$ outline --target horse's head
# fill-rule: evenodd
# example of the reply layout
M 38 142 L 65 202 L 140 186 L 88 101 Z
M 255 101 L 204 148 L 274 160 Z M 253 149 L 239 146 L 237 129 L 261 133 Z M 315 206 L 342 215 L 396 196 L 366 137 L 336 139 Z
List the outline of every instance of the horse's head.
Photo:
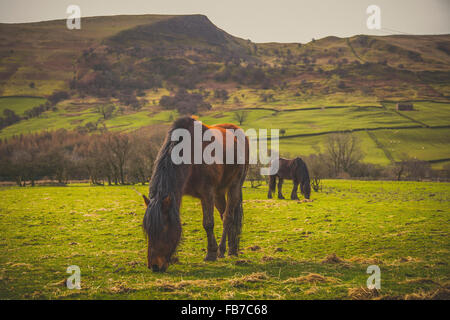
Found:
M 310 181 L 308 180 L 307 182 L 303 183 L 301 183 L 301 191 L 305 198 L 306 199 L 310 199 L 311 190 Z
M 181 226 L 178 209 L 173 200 L 168 196 L 149 199 L 144 196 L 144 200 L 147 207 L 144 218 L 143 226 L 148 238 L 148 268 L 156 272 L 164 272 L 168 267 L 170 261 L 177 247 L 181 237 Z

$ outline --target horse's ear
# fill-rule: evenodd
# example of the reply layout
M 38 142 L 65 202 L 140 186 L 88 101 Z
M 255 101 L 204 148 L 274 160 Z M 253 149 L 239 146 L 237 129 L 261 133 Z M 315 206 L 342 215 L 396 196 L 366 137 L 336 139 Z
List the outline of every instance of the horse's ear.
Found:
M 146 206 L 148 207 L 148 206 L 150 202 L 150 200 L 144 195 L 142 195 Z

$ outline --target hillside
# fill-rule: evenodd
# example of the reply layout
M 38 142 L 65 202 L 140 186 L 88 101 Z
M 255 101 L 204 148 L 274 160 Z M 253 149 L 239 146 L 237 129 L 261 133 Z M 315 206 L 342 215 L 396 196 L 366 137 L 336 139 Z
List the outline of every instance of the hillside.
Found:
M 366 162 L 387 164 L 407 156 L 429 161 L 439 168 L 450 160 L 450 35 L 384 36 L 380 37 L 361 35 L 348 38 L 328 37 L 306 43 L 256 43 L 233 36 L 218 28 L 204 15 L 175 16 L 161 15 L 139 15 L 82 18 L 82 30 L 67 30 L 63 20 L 23 24 L 0 24 L 0 112 L 10 108 L 22 119 L 1 129 L 0 138 L 6 138 L 18 134 L 63 128 L 76 129 L 91 123 L 91 127 L 104 126 L 110 130 L 129 131 L 157 123 L 168 123 L 178 114 L 159 106 L 161 96 L 173 94 L 179 87 L 201 94 L 212 109 L 199 111 L 199 117 L 207 123 L 234 122 L 234 110 L 245 109 L 249 113 L 243 128 L 278 128 L 286 131 L 281 143 L 282 153 L 306 155 L 320 151 L 327 134 L 349 129 L 363 141 Z M 34 117 L 25 117 L 26 111 L 41 105 L 56 91 L 67 91 L 68 97 Z M 396 101 L 413 101 L 416 111 L 400 112 L 395 110 Z M 108 119 L 99 114 L 97 106 L 109 103 L 116 107 Z M 226 90 L 225 96 L 218 95 L 219 90 Z

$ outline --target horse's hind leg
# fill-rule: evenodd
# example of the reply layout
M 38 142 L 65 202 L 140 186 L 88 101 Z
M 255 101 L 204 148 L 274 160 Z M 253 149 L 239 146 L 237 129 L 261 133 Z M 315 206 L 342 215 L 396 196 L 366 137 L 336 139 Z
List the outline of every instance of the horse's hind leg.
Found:
M 232 218 L 233 220 L 232 214 L 229 212 L 233 209 L 230 208 L 230 201 L 228 197 L 228 200 L 226 204 L 226 208 L 223 215 L 222 214 L 223 220 L 222 218 L 223 224 L 223 229 L 221 239 L 218 248 L 218 256 L 219 258 L 223 258 L 226 250 L 226 239 L 229 232 L 228 231 L 231 226 L 232 222 L 233 224 Z
M 238 255 L 240 235 L 241 234 L 243 214 L 242 197 L 242 190 L 239 188 L 234 196 L 236 197 L 233 213 L 233 222 L 232 226 L 228 229 L 228 254 L 237 256 Z
M 294 184 L 293 189 L 291 193 L 291 200 L 299 200 L 297 193 L 298 189 L 299 182 L 298 184 L 298 182 L 294 180 L 293 183 Z
M 207 248 L 207 254 L 204 261 L 213 261 L 217 259 L 217 252 L 218 248 L 214 233 L 214 202 L 212 197 L 206 199 L 202 199 L 203 217 L 203 226 L 207 234 L 207 239 L 208 243 Z
M 218 258 L 224 257 L 226 249 L 226 242 L 228 236 L 229 255 L 237 255 L 238 247 L 238 238 L 240 233 L 241 221 L 242 208 L 241 191 L 241 185 L 235 185 L 229 189 L 228 194 L 227 200 L 226 207 L 223 217 L 223 231 L 221 239 L 218 250 Z
M 225 221 L 228 220 L 226 213 L 224 214 L 223 225 L 223 229 L 221 239 L 218 248 L 217 257 L 219 258 L 223 258 L 226 250 L 226 242 L 227 232 L 225 229 Z
M 278 188 L 278 199 L 285 199 L 283 195 L 282 194 L 282 186 L 284 179 L 280 178 L 279 177 Z

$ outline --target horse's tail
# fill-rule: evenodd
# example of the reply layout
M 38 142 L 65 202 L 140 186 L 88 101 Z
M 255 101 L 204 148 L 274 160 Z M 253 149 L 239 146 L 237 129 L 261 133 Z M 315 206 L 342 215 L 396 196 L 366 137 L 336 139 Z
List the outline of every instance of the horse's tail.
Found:
M 306 164 L 302 159 L 298 157 L 298 158 L 294 159 L 294 180 L 295 180 L 300 183 L 300 188 L 302 193 L 305 197 L 307 199 L 311 198 L 310 197 L 311 190 L 310 183 L 310 179 L 309 172 L 307 168 Z

